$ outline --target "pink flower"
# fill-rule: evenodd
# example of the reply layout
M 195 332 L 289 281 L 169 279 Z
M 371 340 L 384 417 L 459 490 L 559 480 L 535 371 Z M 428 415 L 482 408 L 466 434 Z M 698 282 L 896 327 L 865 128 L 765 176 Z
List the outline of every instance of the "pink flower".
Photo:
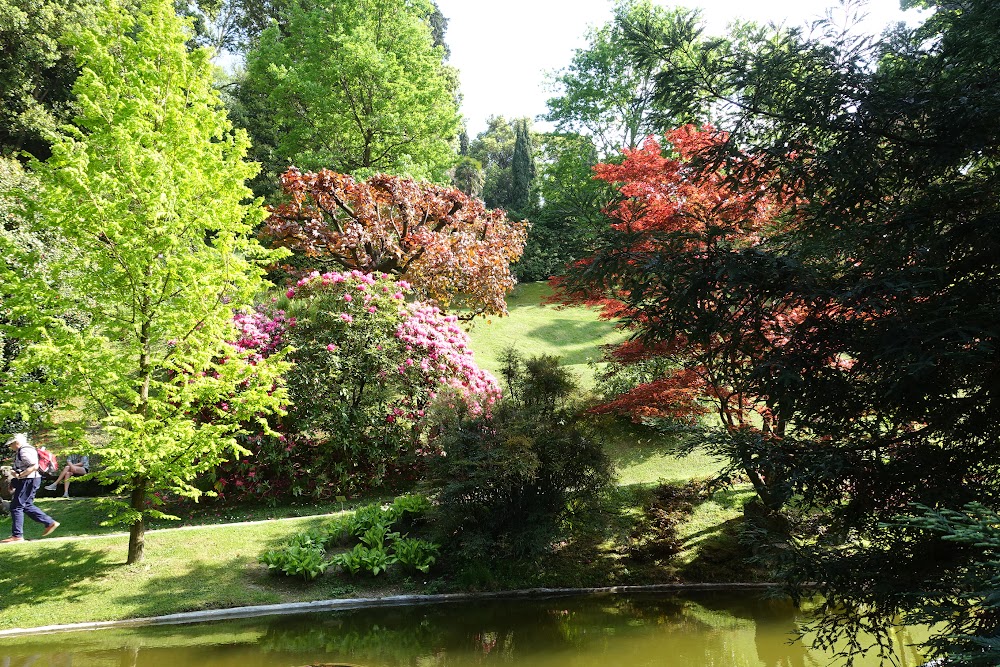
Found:
M 353 318 L 350 314 L 346 313 L 340 313 L 340 318 L 345 322 L 349 324 L 349 323 L 353 322 Z
M 289 288 L 286 292 L 286 296 L 287 298 L 291 298 L 294 296 L 295 292 L 294 288 Z
M 338 347 L 336 344 L 331 343 L 326 346 L 326 349 L 331 352 L 337 351 Z
M 369 313 L 373 313 L 377 312 L 377 308 L 375 306 L 371 306 L 367 309 Z
M 348 302 L 351 302 L 352 300 L 352 296 L 349 294 L 345 294 L 343 297 L 344 300 Z

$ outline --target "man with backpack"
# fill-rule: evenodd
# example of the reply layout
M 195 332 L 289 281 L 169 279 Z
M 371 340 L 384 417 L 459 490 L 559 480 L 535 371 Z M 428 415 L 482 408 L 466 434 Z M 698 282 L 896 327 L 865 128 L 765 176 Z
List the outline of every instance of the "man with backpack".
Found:
M 12 536 L 0 541 L 0 543 L 24 542 L 23 531 L 23 521 L 25 513 L 34 520 L 46 526 L 41 536 L 45 537 L 61 525 L 33 504 L 41 482 L 41 476 L 39 472 L 39 459 L 37 450 L 28 443 L 26 433 L 17 433 L 5 443 L 14 451 L 12 490 L 10 509 L 12 521 Z

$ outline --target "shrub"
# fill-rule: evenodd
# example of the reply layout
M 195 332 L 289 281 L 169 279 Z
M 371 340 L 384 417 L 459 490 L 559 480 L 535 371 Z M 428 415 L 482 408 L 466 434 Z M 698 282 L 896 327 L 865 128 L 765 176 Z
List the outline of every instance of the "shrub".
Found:
M 602 447 L 570 410 L 561 407 L 572 384 L 557 376 L 565 370 L 554 368 L 549 358 L 535 359 L 508 365 L 519 388 L 490 414 L 473 415 L 461 408 L 440 411 L 436 417 L 443 423 L 437 442 L 445 455 L 436 457 L 430 467 L 430 482 L 440 489 L 432 519 L 435 530 L 447 553 L 465 563 L 533 556 L 547 550 L 571 508 L 591 501 L 611 480 L 611 467 Z
M 255 434 L 242 443 L 254 454 L 221 467 L 217 474 L 216 490 L 232 499 L 349 495 L 389 482 L 415 480 L 429 451 L 420 445 L 426 410 L 443 389 L 456 393 L 474 415 L 490 409 L 499 391 L 496 379 L 475 365 L 466 334 L 453 316 L 446 316 L 434 307 L 406 302 L 410 286 L 403 281 L 357 272 L 312 274 L 301 280 L 280 302 L 237 317 L 241 347 L 265 357 L 286 344 L 294 348 L 287 358 L 296 364 L 286 378 L 291 402 L 286 416 L 272 424 L 279 437 Z

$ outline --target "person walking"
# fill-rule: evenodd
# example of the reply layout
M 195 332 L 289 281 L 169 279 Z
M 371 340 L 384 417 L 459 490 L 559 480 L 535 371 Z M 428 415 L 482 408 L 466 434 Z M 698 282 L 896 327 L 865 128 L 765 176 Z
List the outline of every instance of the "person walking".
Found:
M 64 483 L 64 490 L 63 497 L 68 499 L 69 495 L 68 491 L 71 476 L 82 476 L 88 474 L 90 465 L 88 455 L 80 455 L 72 454 L 68 456 L 68 462 L 56 480 L 50 484 L 44 487 L 46 490 L 55 491 L 60 483 Z
M 23 531 L 24 514 L 45 526 L 42 536 L 49 536 L 60 524 L 34 505 L 34 499 L 41 483 L 41 476 L 38 470 L 38 457 L 37 450 L 29 444 L 25 433 L 17 433 L 6 443 L 14 453 L 12 491 L 10 510 L 12 521 L 12 536 L 0 541 L 0 543 L 24 542 Z

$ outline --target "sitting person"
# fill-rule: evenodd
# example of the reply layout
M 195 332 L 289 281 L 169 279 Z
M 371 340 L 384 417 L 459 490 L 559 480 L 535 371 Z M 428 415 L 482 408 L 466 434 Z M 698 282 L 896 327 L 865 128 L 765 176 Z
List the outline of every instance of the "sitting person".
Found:
M 67 459 L 67 464 L 63 469 L 57 479 L 52 483 L 44 487 L 46 490 L 55 491 L 60 483 L 64 483 L 64 490 L 63 497 L 69 498 L 68 490 L 70 481 L 70 477 L 86 475 L 89 471 L 89 457 L 85 455 L 80 455 L 70 454 Z

